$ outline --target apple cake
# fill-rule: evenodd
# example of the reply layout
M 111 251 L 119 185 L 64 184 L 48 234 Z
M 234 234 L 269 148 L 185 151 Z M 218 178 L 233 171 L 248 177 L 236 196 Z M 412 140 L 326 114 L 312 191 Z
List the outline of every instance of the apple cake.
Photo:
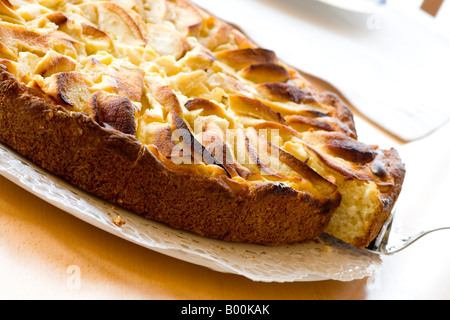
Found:
M 208 237 L 230 241 L 272 245 L 304 242 L 326 233 L 357 247 L 365 247 L 376 237 L 399 196 L 405 173 L 404 166 L 396 150 L 385 150 L 358 141 L 351 111 L 336 94 L 318 91 L 295 69 L 279 60 L 275 52 L 258 46 L 236 28 L 185 0 L 0 0 L 0 140 L 41 167 L 94 195 L 154 220 Z

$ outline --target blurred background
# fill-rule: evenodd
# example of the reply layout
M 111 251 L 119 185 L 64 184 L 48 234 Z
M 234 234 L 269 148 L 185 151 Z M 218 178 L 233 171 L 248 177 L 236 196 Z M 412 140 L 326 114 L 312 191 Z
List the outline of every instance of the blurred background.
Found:
M 363 115 L 404 142 L 414 141 L 430 134 L 450 120 L 450 95 L 446 94 L 450 64 L 450 7 L 449 0 L 327 0 L 216 0 L 193 0 L 196 4 L 238 26 L 260 46 L 275 50 L 280 58 L 303 72 L 325 80 L 339 90 L 350 102 Z

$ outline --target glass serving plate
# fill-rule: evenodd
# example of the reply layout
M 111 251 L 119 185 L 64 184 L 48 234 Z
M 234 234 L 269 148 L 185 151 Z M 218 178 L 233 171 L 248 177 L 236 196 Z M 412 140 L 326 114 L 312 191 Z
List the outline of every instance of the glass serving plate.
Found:
M 0 174 L 29 192 L 60 209 L 98 228 L 143 247 L 187 262 L 200 265 L 219 272 L 241 275 L 254 281 L 267 282 L 291 282 L 328 280 L 349 281 L 372 276 L 381 269 L 382 263 L 380 255 L 361 249 L 357 249 L 325 235 L 314 241 L 302 244 L 271 247 L 240 243 L 233 243 L 202 237 L 192 233 L 172 228 L 168 226 L 142 217 L 89 194 L 73 186 L 35 165 L 0 142 Z M 121 227 L 112 221 L 119 216 L 126 222 Z

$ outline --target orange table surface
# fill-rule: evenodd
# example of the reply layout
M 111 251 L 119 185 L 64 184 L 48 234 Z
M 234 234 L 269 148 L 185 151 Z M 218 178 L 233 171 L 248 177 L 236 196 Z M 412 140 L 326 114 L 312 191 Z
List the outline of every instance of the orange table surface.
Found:
M 79 220 L 26 192 L 4 178 L 0 178 L 0 298 L 5 299 L 186 299 L 202 300 L 231 299 L 279 299 L 283 300 L 314 299 L 450 299 L 450 257 L 444 249 L 449 237 L 443 233 L 431 235 L 399 254 L 385 258 L 383 270 L 374 277 L 345 283 L 334 281 L 287 283 L 264 283 L 254 282 L 240 276 L 220 273 L 157 253 L 111 235 Z

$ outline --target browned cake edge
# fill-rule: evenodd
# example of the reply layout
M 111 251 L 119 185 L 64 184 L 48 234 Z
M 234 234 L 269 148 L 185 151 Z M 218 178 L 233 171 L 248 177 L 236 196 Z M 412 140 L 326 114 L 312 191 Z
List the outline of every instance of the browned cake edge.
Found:
M 213 178 L 170 168 L 163 164 L 155 151 L 141 144 L 135 137 L 102 127 L 85 114 L 68 111 L 36 91 L 22 84 L 11 74 L 0 68 L 0 140 L 45 169 L 88 192 L 149 218 L 166 223 L 174 227 L 194 232 L 209 237 L 231 241 L 256 243 L 268 245 L 302 242 L 316 237 L 323 232 L 340 201 L 339 192 L 335 192 L 333 196 L 320 198 L 304 192 L 299 192 L 282 184 L 262 183 L 255 185 L 239 184 L 226 177 Z
M 406 173 L 406 168 L 400 157 L 399 152 L 395 149 L 391 149 L 383 151 L 385 156 L 380 161 L 380 165 L 384 167 L 388 176 L 392 179 L 393 183 L 387 188 L 380 187 L 382 191 L 380 198 L 382 205 L 382 209 L 378 215 L 371 222 L 368 228 L 369 232 L 365 233 L 365 237 L 357 238 L 353 244 L 354 246 L 363 248 L 368 247 L 371 243 L 378 235 L 389 217 L 394 212 L 392 212 L 399 197 L 402 189 Z

